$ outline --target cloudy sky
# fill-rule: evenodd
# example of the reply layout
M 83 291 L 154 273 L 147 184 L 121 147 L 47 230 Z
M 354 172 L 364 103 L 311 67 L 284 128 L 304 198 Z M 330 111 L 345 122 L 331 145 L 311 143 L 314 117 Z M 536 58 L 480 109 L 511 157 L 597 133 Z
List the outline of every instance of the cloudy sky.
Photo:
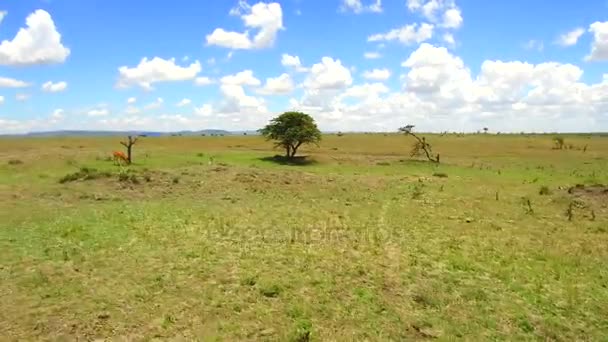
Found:
M 132 1 L 12 0 L 0 2 L 0 134 L 60 129 L 139 130 L 257 129 L 278 113 L 296 109 L 313 115 L 323 130 L 362 131 L 393 131 L 408 122 L 425 131 L 474 131 L 487 126 L 492 131 L 608 131 L 608 0 L 567 1 L 391 0 L 287 0 L 268 2 L 225 0 Z

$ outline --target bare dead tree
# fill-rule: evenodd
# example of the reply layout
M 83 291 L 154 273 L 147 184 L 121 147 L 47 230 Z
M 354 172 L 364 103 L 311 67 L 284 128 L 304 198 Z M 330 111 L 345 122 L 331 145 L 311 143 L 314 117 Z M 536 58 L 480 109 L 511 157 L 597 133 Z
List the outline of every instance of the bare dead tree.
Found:
M 121 141 L 120 143 L 127 148 L 127 158 L 128 164 L 131 164 L 132 162 L 132 146 L 137 142 L 138 138 L 139 137 L 134 137 L 130 135 L 128 136 L 128 141 Z
M 434 155 L 430 144 L 426 142 L 426 138 L 417 136 L 413 131 L 414 125 L 407 125 L 398 129 L 406 135 L 410 135 L 416 139 L 416 141 L 412 147 L 410 155 L 411 157 L 418 156 L 424 154 L 428 160 L 436 163 L 440 163 L 440 154 Z

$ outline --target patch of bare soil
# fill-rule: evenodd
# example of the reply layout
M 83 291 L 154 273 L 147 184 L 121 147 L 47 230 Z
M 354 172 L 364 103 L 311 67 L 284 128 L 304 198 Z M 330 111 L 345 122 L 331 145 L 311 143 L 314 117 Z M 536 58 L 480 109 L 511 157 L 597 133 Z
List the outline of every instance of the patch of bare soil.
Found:
M 568 189 L 568 193 L 575 195 L 592 196 L 608 196 L 608 186 L 600 184 L 590 185 L 586 185 L 578 184 Z

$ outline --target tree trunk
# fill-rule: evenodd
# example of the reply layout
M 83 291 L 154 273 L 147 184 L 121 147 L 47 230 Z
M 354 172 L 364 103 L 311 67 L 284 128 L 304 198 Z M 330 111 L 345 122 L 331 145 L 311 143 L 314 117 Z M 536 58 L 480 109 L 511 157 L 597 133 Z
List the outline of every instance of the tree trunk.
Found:
M 132 162 L 132 146 L 133 146 L 132 144 L 128 144 L 127 149 L 127 155 L 128 163 L 131 164 Z
M 290 145 L 286 145 L 286 157 L 289 158 L 291 157 L 291 147 Z

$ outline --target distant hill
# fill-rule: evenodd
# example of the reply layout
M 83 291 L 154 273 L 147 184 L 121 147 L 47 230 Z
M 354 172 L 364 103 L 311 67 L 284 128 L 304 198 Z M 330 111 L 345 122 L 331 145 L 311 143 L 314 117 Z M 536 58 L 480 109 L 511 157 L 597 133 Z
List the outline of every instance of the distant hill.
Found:
M 260 134 L 255 131 L 231 131 L 216 129 L 204 129 L 206 130 L 192 131 L 160 132 L 152 131 L 106 131 L 84 130 L 62 130 L 54 131 L 32 132 L 21 134 L 12 134 L 0 135 L 1 136 L 17 136 L 40 137 L 63 136 L 114 136 L 137 135 L 144 135 L 149 137 L 168 136 L 197 136 L 204 135 L 208 136 L 215 135 L 255 135 Z

